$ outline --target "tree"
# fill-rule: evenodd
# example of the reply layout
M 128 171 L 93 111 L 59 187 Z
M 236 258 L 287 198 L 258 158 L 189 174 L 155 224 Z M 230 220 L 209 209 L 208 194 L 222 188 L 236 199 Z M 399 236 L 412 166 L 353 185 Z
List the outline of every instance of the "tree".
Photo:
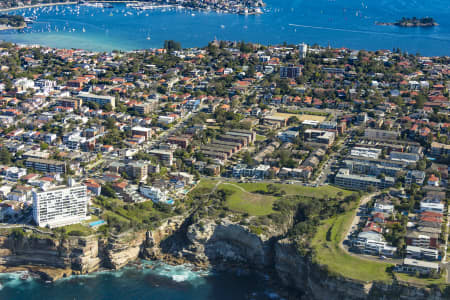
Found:
M 299 120 L 296 116 L 292 116 L 287 120 L 287 124 L 290 125 L 294 124 L 298 124 Z
M 423 171 L 426 169 L 426 161 L 424 160 L 419 160 L 416 165 L 416 166 L 418 170 Z
M 50 147 L 49 146 L 47 143 L 43 142 L 41 142 L 40 145 L 41 152 L 42 150 L 46 150 Z
M 109 103 L 108 103 L 104 105 L 104 109 L 109 112 L 113 110 L 112 105 Z
M 103 185 L 101 190 L 101 194 L 107 197 L 114 198 L 116 197 L 116 194 L 114 190 L 111 185 L 112 184 L 107 183 Z
M 277 186 L 273 184 L 269 184 L 268 186 L 267 184 L 267 189 L 269 194 L 278 194 L 280 192 L 280 188 Z
M 169 51 L 180 51 L 182 48 L 180 43 L 173 40 L 166 40 L 164 43 L 164 49 L 165 49 Z
M 242 158 L 243 163 L 248 165 L 251 166 L 255 163 L 254 162 L 253 158 L 249 152 L 247 150 L 244 154 L 243 159 Z
M 0 151 L 0 159 L 1 163 L 6 165 L 10 164 L 12 160 L 12 156 L 10 152 L 8 151 L 6 147 L 2 147 L 2 149 Z
M 115 124 L 116 122 L 113 118 L 109 117 L 108 117 L 105 122 L 105 125 L 107 129 L 111 129 L 110 130 L 115 128 Z
M 368 192 L 371 193 L 375 192 L 376 190 L 377 189 L 373 186 L 368 186 L 367 189 Z

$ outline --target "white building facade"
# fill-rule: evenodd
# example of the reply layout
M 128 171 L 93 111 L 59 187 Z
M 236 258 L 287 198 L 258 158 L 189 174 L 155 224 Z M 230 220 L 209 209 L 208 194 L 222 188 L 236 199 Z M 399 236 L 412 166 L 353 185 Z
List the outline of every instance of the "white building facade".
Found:
M 167 192 L 163 191 L 162 192 L 159 188 L 148 186 L 141 185 L 139 188 L 140 193 L 145 197 L 151 200 L 156 203 L 160 202 L 165 203 L 167 202 Z
M 87 219 L 87 205 L 89 198 L 87 194 L 87 187 L 83 185 L 75 185 L 77 186 L 59 187 L 40 192 L 33 192 L 33 217 L 37 225 L 41 227 L 45 227 L 47 226 L 51 228 L 69 225 L 79 223 Z

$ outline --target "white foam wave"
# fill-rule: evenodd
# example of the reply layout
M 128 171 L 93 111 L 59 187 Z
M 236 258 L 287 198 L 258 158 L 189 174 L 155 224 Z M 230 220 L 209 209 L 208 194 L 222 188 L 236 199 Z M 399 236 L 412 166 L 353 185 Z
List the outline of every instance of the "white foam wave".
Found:
M 200 270 L 194 270 L 194 267 L 191 265 L 178 265 L 174 266 L 165 264 L 158 262 L 144 262 L 144 271 L 150 274 L 154 274 L 160 276 L 169 278 L 176 282 L 188 282 L 195 285 L 204 283 L 204 277 L 210 274 L 208 271 Z
M 23 275 L 29 275 L 27 271 L 17 271 L 19 272 L 5 273 L 1 273 L 0 276 L 0 290 L 6 287 L 12 288 L 16 288 L 20 286 L 24 286 L 24 284 L 28 284 L 29 285 L 33 283 L 34 279 L 30 276 L 23 277 L 25 276 Z

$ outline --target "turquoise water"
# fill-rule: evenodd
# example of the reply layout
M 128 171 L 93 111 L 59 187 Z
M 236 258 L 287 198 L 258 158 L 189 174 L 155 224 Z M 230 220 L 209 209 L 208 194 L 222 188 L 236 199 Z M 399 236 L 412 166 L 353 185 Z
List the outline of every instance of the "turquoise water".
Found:
M 286 42 L 293 43 L 306 42 L 310 44 L 330 45 L 334 47 L 345 47 L 370 50 L 400 48 L 412 53 L 419 52 L 424 55 L 450 55 L 450 1 L 446 0 L 314 0 L 295 0 L 291 1 L 267 0 L 266 14 L 249 16 L 171 9 L 158 9 L 139 12 L 122 4 L 115 4 L 113 9 L 103 9 L 88 7 L 80 7 L 79 13 L 75 6 L 59 6 L 57 12 L 55 7 L 29 10 L 18 10 L 18 13 L 28 16 L 35 13 L 39 20 L 23 33 L 15 31 L 0 32 L 0 39 L 21 43 L 40 44 L 56 47 L 109 51 L 114 49 L 127 50 L 162 47 L 164 40 L 173 39 L 181 42 L 184 47 L 204 46 L 214 38 L 226 40 L 241 40 L 271 44 Z M 409 17 L 432 16 L 441 25 L 433 28 L 405 28 L 375 25 L 376 21 L 394 21 L 404 16 Z
M 66 299 L 95 300 L 149 299 L 162 300 L 205 300 L 214 299 L 218 300 L 261 299 L 280 299 L 276 294 L 267 288 L 267 281 L 259 276 L 254 274 L 239 275 L 234 273 L 223 273 L 213 274 L 206 272 L 196 272 L 185 266 L 171 266 L 163 264 L 155 263 L 153 269 L 138 269 L 134 267 L 127 267 L 119 271 L 111 272 L 100 272 L 83 276 L 75 276 L 50 284 L 29 278 L 25 280 L 20 279 L 21 273 L 7 274 L 0 274 L 0 282 L 2 286 L 0 293 L 0 299 L 19 300 L 25 299 L 30 300 Z
M 101 225 L 102 225 L 106 222 L 103 220 L 100 220 L 96 221 L 89 223 L 90 228 L 91 227 L 95 227 Z

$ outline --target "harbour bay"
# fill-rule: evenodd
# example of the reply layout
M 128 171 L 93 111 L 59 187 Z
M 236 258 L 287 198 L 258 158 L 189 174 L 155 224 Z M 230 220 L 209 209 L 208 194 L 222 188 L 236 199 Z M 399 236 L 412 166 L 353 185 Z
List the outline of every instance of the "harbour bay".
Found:
M 424 55 L 444 55 L 450 48 L 450 33 L 449 2 L 440 0 L 433 0 L 426 3 L 417 1 L 351 1 L 280 1 L 268 0 L 264 14 L 248 16 L 204 11 L 170 8 L 157 8 L 150 10 L 140 11 L 119 2 L 109 9 L 71 5 L 64 5 L 22 9 L 8 12 L 10 14 L 18 14 L 37 17 L 36 21 L 23 31 L 10 30 L 0 32 L 0 40 L 29 44 L 37 44 L 62 48 L 78 48 L 101 51 L 122 50 L 127 51 L 137 49 L 161 47 L 164 41 L 170 39 L 179 41 L 185 47 L 202 47 L 215 38 L 222 40 L 242 40 L 267 44 L 306 42 L 326 46 L 373 50 L 400 48 L 411 53 L 420 53 Z M 403 16 L 432 16 L 440 25 L 432 28 L 405 28 L 378 26 L 374 23 L 394 21 Z

